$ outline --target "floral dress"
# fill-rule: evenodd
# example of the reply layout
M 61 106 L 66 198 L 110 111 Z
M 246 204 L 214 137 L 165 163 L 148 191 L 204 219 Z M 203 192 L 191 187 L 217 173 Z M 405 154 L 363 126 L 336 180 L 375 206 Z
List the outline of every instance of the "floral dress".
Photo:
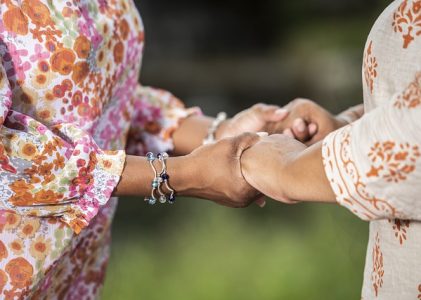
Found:
M 108 258 L 110 235 L 110 226 L 117 200 L 110 197 L 119 180 L 125 161 L 126 148 L 129 153 L 142 154 L 148 150 L 155 151 L 170 150 L 172 146 L 171 136 L 180 119 L 197 111 L 185 109 L 180 101 L 167 92 L 140 86 L 138 82 L 144 39 L 143 25 L 133 2 L 128 0 L 0 0 L 0 217 L 0 298 L 11 299 L 29 298 L 86 299 L 96 298 L 103 281 Z
M 362 219 L 371 221 L 362 295 L 363 299 L 388 299 L 392 300 L 421 299 L 421 0 L 398 0 L 391 3 L 376 22 L 368 38 L 364 54 L 363 75 L 365 115 L 359 120 L 327 136 L 323 145 L 323 152 L 326 174 L 336 195 L 337 201 Z

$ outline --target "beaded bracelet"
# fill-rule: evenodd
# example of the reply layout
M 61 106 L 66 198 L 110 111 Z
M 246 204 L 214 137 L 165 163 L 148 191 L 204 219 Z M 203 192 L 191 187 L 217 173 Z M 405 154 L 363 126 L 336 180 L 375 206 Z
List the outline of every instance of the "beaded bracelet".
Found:
M 167 168 L 166 161 L 170 156 L 165 152 L 159 153 L 156 157 L 152 152 L 147 153 L 146 158 L 151 166 L 154 174 L 154 178 L 151 185 L 152 189 L 150 197 L 145 197 L 145 201 L 150 205 L 155 205 L 158 199 L 161 204 L 167 203 L 172 204 L 176 201 L 175 195 L 176 191 L 170 187 L 169 180 L 169 176 L 167 172 Z M 158 173 L 155 167 L 154 162 L 158 159 L 161 164 L 162 168 L 160 172 Z M 163 184 L 169 194 L 168 199 L 166 194 L 162 191 L 162 186 Z M 156 194 L 160 194 L 157 199 Z
M 160 185 L 158 174 L 156 169 L 153 163 L 156 159 L 155 155 L 153 153 L 149 152 L 148 154 L 147 152 L 146 158 L 150 165 L 154 173 L 154 178 L 151 185 L 152 187 L 151 196 L 149 197 L 145 197 L 145 203 L 146 201 L 149 205 L 153 205 L 156 204 L 157 200 L 155 196 L 155 192 L 156 192 Z
M 207 136 L 206 137 L 203 142 L 203 145 L 206 145 L 211 144 L 215 142 L 215 134 L 220 125 L 227 119 L 227 114 L 224 112 L 220 112 L 215 119 L 210 127 L 209 127 Z
M 158 158 L 159 160 L 162 164 L 162 169 L 159 175 L 165 187 L 168 191 L 170 194 L 168 198 L 168 203 L 170 204 L 174 204 L 176 199 L 175 194 L 175 190 L 170 186 L 169 181 L 170 177 L 167 172 L 167 167 L 166 162 L 169 157 L 169 155 L 165 152 L 163 152 L 158 154 Z M 164 199 L 167 200 L 167 199 L 164 195 Z M 165 203 L 166 201 L 162 202 L 160 203 Z

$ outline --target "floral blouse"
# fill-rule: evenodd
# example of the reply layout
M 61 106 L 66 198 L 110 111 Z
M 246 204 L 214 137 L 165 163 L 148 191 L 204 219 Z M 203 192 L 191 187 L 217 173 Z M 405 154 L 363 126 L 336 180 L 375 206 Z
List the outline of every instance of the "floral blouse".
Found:
M 0 298 L 11 299 L 29 298 L 92 299 L 98 295 L 107 263 L 111 221 L 117 200 L 110 197 L 119 180 L 125 161 L 125 153 L 142 154 L 146 151 L 162 151 L 172 149 L 171 137 L 179 120 L 196 111 L 185 109 L 180 101 L 167 92 L 140 86 L 138 82 L 144 39 L 143 25 L 132 0 L 0 0 L 0 9 L 0 226 Z
M 359 120 L 331 134 L 324 140 L 323 153 L 326 173 L 339 203 L 348 208 L 362 219 L 371 221 L 362 295 L 363 299 L 421 299 L 421 55 L 421 0 L 396 0 L 384 11 L 375 24 L 368 38 L 364 56 L 363 73 L 365 115 Z

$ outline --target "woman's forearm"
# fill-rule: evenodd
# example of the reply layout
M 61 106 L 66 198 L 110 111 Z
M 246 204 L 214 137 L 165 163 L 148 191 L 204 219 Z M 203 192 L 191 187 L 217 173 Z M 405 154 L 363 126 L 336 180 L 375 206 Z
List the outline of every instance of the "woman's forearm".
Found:
M 126 163 L 120 181 L 113 194 L 115 196 L 145 196 L 150 194 L 152 189 L 151 185 L 154 176 L 153 171 L 149 163 L 145 157 L 133 156 L 128 155 L 126 159 Z M 168 158 L 167 166 L 170 173 L 172 187 L 177 191 L 179 195 L 183 195 L 188 189 L 188 184 L 192 182 L 193 175 L 191 168 L 186 167 L 185 157 Z M 159 172 L 160 166 L 156 163 L 156 167 Z
M 175 155 L 184 155 L 188 154 L 203 144 L 203 141 L 207 135 L 209 129 L 214 119 L 209 117 L 203 116 L 192 116 L 183 120 L 178 128 L 173 134 L 174 150 Z
M 310 147 L 297 154 L 291 161 L 285 165 L 284 170 L 281 174 L 280 183 L 283 187 L 288 198 L 296 201 L 319 202 L 335 202 L 335 196 L 329 183 L 325 173 L 322 156 L 322 142 L 320 142 Z
M 234 137 L 246 132 L 258 132 L 270 130 L 273 123 L 280 122 L 287 116 L 287 111 L 275 105 L 268 105 L 260 103 L 239 113 L 232 118 L 216 124 L 214 135 L 215 140 L 219 140 L 223 138 Z M 203 144 L 204 139 L 206 138 L 215 119 L 210 117 L 193 115 L 181 121 L 179 128 L 173 133 L 173 140 L 175 148 L 174 154 L 183 155 L 188 154 Z
M 207 199 L 232 207 L 243 207 L 249 204 L 260 196 L 242 177 L 240 165 L 240 156 L 243 151 L 251 147 L 260 140 L 259 135 L 248 133 L 220 141 L 200 148 L 186 156 L 171 157 L 166 160 L 167 173 L 170 186 L 176 191 L 176 195 Z M 118 196 L 146 196 L 151 195 L 154 172 L 149 162 L 145 157 L 127 156 L 121 179 L 113 195 Z M 159 174 L 163 164 L 156 160 L 154 165 Z M 165 185 L 163 192 L 168 192 Z

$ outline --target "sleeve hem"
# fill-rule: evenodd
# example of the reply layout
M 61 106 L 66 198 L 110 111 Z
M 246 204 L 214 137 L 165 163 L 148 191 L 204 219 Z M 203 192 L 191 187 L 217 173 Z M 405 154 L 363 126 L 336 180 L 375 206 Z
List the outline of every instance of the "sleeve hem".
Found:
M 146 150 L 155 152 L 170 151 L 174 150 L 173 136 L 174 132 L 178 129 L 183 120 L 195 115 L 203 115 L 199 107 L 185 108 L 184 104 L 176 97 L 169 92 L 162 90 L 138 85 L 134 98 L 134 105 L 135 113 L 130 132 L 126 149 L 127 153 L 137 155 L 144 155 Z
M 367 190 L 366 185 L 363 181 L 358 167 L 355 162 L 351 142 L 352 136 L 352 129 L 354 125 L 351 124 L 336 131 L 327 136 L 323 142 L 322 153 L 324 166 L 327 177 L 335 194 L 337 203 L 347 208 L 353 213 L 363 220 L 368 221 L 386 218 L 396 218 L 398 217 L 396 208 L 386 201 L 378 198 Z
M 101 206 L 106 205 L 119 181 L 121 177 L 124 168 L 126 155 L 125 151 L 105 151 L 97 155 L 96 159 L 98 160 L 97 164 L 93 172 L 93 183 L 78 200 L 76 203 L 70 205 L 69 209 L 61 216 L 61 220 L 65 223 L 69 225 L 72 230 L 78 235 L 84 228 L 88 226 L 90 222 L 97 214 Z

